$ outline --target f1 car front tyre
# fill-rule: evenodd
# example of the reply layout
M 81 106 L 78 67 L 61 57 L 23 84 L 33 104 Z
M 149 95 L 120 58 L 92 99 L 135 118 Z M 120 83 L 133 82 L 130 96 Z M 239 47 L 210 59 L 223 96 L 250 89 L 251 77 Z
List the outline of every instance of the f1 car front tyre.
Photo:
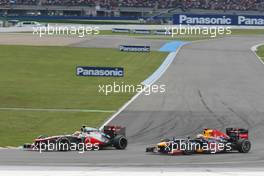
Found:
M 194 152 L 191 150 L 185 149 L 183 152 L 184 155 L 192 155 Z
M 248 140 L 244 139 L 240 139 L 239 141 L 238 139 L 237 148 L 240 153 L 248 153 L 250 151 L 251 147 L 251 142 Z
M 126 138 L 122 135 L 118 135 L 114 137 L 113 141 L 113 145 L 116 149 L 123 150 L 127 147 L 128 142 Z
M 187 149 L 183 150 L 183 154 L 186 155 L 190 155 L 194 154 L 194 151 L 191 149 L 192 143 L 186 142 L 188 143 L 184 143 L 186 144 L 186 148 Z
M 146 152 L 154 152 L 155 151 L 155 147 L 147 147 L 146 150 Z

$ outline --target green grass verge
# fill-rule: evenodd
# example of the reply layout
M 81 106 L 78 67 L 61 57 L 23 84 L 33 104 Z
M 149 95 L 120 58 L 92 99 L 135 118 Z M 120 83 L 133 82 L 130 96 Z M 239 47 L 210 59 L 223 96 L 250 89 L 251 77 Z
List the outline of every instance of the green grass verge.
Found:
M 101 32 L 100 30 L 100 35 L 118 35 L 135 36 L 141 38 L 155 39 L 164 40 L 175 40 L 188 41 L 192 41 L 208 39 L 214 39 L 209 35 L 185 35 L 170 37 L 172 36 L 156 35 L 151 34 L 149 35 L 144 34 L 124 33 L 113 33 L 112 31 L 108 30 L 102 30 Z M 264 35 L 264 29 L 232 29 L 232 33 L 231 36 L 238 35 Z M 225 35 L 218 35 L 217 38 L 227 36 Z
M 19 112 L 15 111 L 0 111 L 0 117 L 1 121 L 0 126 L 0 135 L 1 139 L 0 146 L 19 146 L 26 142 L 31 143 L 32 139 L 40 135 L 68 134 L 74 131 L 79 129 L 81 124 L 87 124 L 91 126 L 96 126 L 104 121 L 105 117 L 109 116 L 109 113 L 88 113 L 54 112 L 37 112 L 23 111 Z
M 258 47 L 256 52 L 259 57 L 264 61 L 264 45 Z
M 113 94 L 106 96 L 98 92 L 98 84 L 112 84 L 114 81 L 118 83 L 138 84 L 154 72 L 166 57 L 167 53 L 156 52 L 144 53 L 131 53 L 121 52 L 115 49 L 94 49 L 82 48 L 60 47 L 12 46 L 0 45 L 0 108 L 12 107 L 35 108 L 51 108 L 90 109 L 115 110 L 119 108 L 133 96 L 133 93 Z M 112 114 L 110 113 L 86 113 L 54 112 L 12 111 L 0 110 L 0 146 L 13 145 L 20 145 L 24 142 L 30 142 L 36 135 L 43 134 L 58 134 L 66 132 L 69 133 L 79 128 L 83 124 L 96 127 Z M 75 72 L 76 66 L 116 66 L 125 68 L 125 78 L 120 78 L 76 77 Z

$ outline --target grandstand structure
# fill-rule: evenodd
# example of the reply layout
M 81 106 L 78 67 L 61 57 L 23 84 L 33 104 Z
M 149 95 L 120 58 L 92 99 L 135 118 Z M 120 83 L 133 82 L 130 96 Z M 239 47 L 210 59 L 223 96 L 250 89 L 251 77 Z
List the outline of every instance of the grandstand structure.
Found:
M 141 17 L 156 16 L 160 14 L 172 14 L 178 12 L 185 13 L 189 12 L 200 13 L 198 12 L 207 13 L 228 13 L 232 14 L 236 13 L 257 14 L 263 14 L 264 10 L 264 0 L 0 0 L 0 15 L 4 16 L 5 15 L 14 16 L 27 15 L 36 16 L 40 15 L 57 16 L 82 16 L 127 17 Z

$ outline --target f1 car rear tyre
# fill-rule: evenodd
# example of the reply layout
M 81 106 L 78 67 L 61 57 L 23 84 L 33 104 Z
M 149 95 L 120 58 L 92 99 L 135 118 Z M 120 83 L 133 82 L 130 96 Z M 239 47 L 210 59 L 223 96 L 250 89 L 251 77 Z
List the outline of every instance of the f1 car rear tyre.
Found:
M 251 142 L 249 140 L 243 139 L 239 139 L 241 140 L 238 140 L 237 144 L 237 148 L 240 153 L 248 153 L 250 151 L 251 147 Z
M 121 135 L 118 135 L 114 137 L 113 141 L 113 145 L 116 149 L 123 150 L 127 147 L 127 142 L 128 144 L 126 137 L 125 137 Z

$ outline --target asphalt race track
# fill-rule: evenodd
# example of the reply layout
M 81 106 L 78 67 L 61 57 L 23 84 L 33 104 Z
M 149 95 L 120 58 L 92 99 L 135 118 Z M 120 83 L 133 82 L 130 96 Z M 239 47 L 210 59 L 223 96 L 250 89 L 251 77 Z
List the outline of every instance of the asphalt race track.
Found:
M 184 46 L 179 52 L 176 59 L 165 73 L 156 83 L 166 85 L 166 93 L 147 96 L 142 94 L 111 122 L 111 124 L 127 125 L 127 133 L 130 143 L 126 151 L 109 150 L 88 152 L 79 155 L 77 152 L 50 152 L 42 153 L 8 149 L 0 150 L 0 165 L 19 166 L 91 166 L 95 167 L 100 166 L 119 167 L 152 166 L 181 168 L 184 167 L 232 167 L 253 167 L 264 168 L 264 97 L 264 66 L 256 57 L 250 49 L 253 45 L 263 42 L 264 38 L 258 37 L 233 37 L 216 40 L 197 42 Z M 186 137 L 187 136 L 193 136 L 200 132 L 204 127 L 217 128 L 223 130 L 227 127 L 240 127 L 249 128 L 250 132 L 250 137 L 253 144 L 251 153 L 246 154 L 234 153 L 222 154 L 181 156 L 174 156 L 156 155 L 144 153 L 145 147 L 153 143 L 158 142 L 160 138 L 176 136 Z

